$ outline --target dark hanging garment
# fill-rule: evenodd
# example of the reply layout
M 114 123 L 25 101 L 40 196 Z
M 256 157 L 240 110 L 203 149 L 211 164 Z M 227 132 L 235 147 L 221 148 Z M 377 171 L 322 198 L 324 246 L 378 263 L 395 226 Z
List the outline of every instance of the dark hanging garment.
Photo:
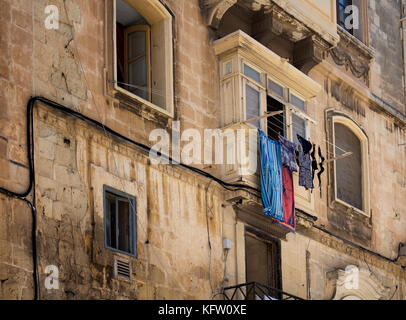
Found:
M 283 136 L 279 135 L 279 140 L 281 147 L 281 154 L 282 166 L 287 168 L 291 171 L 293 172 L 297 172 L 297 168 L 295 154 L 295 144 L 292 142 L 283 137 Z
M 313 144 L 311 155 L 312 163 L 312 180 L 314 185 L 314 179 L 316 171 L 318 171 L 318 164 L 316 158 L 316 146 L 317 145 Z
M 325 158 L 322 154 L 322 152 L 320 146 L 318 148 L 319 159 L 320 157 L 321 162 L 319 163 L 320 169 L 318 173 L 318 177 L 320 192 L 320 197 L 322 197 L 322 189 L 321 176 L 324 172 L 325 170 L 324 166 Z
M 297 135 L 299 143 L 298 148 L 299 175 L 299 185 L 305 187 L 307 191 L 309 189 L 313 189 L 314 187 L 312 176 L 312 170 L 311 168 L 312 164 L 310 152 L 312 148 L 312 144 L 310 142 L 299 135 Z

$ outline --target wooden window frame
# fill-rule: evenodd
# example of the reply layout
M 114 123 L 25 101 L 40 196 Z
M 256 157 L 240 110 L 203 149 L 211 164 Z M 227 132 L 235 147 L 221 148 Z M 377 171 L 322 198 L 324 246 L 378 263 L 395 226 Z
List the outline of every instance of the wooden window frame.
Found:
M 128 34 L 139 31 L 144 31 L 146 34 L 146 52 L 145 57 L 146 55 L 147 71 L 147 84 L 146 82 L 148 93 L 148 101 L 151 102 L 152 95 L 151 84 L 151 28 L 147 25 L 134 25 L 124 29 L 124 74 L 125 82 L 129 85 L 129 74 L 128 65 L 132 62 L 144 56 L 145 55 L 141 55 L 130 60 L 128 57 Z
M 266 94 L 265 89 L 256 82 L 250 78 L 246 77 L 242 79 L 243 85 L 243 98 L 244 116 L 245 120 L 249 120 L 247 117 L 247 103 L 246 86 L 249 86 L 253 89 L 258 92 L 259 96 L 259 116 L 263 115 L 266 110 Z M 261 119 L 260 121 L 259 119 L 260 125 L 260 129 L 263 130 L 266 128 L 265 124 L 266 124 L 265 120 Z M 247 125 L 253 128 L 258 128 L 252 124 L 253 123 L 248 123 Z
M 175 102 L 174 62 L 174 49 L 173 26 L 174 16 L 166 6 L 159 0 L 124 0 L 142 14 L 147 21 L 151 28 L 150 37 L 150 66 L 151 64 L 150 80 L 152 97 L 150 101 L 139 96 L 121 86 L 117 82 L 118 77 L 117 70 L 117 40 L 116 35 L 117 7 L 116 0 L 112 0 L 107 7 L 105 19 L 111 23 L 106 24 L 105 33 L 106 45 L 105 43 L 106 60 L 111 61 L 104 70 L 105 84 L 105 95 L 110 98 L 121 100 L 132 104 L 136 109 L 141 104 L 146 107 L 150 108 L 151 112 L 156 112 L 165 117 L 170 118 L 174 117 Z M 161 84 L 158 89 L 162 91 L 161 99 L 156 99 L 154 83 L 154 72 L 160 75 Z M 162 48 L 154 55 L 155 41 L 158 37 Z M 157 59 L 160 61 L 159 68 L 154 67 L 154 63 Z M 157 70 L 163 70 L 159 74 Z
M 123 192 L 114 189 L 107 186 L 103 186 L 103 196 L 104 218 L 104 228 L 105 248 L 109 250 L 133 257 L 137 257 L 138 252 L 137 243 L 137 221 L 136 198 Z M 108 194 L 112 195 L 116 198 L 116 202 L 120 199 L 123 199 L 124 201 L 129 202 L 129 226 L 130 232 L 129 236 L 130 240 L 130 252 L 125 251 L 112 247 L 108 244 L 107 233 L 107 223 L 108 215 L 107 215 L 109 211 L 107 207 L 107 198 Z M 118 221 L 117 217 L 118 211 L 118 207 L 116 203 L 116 222 Z M 118 229 L 118 222 L 115 228 Z M 116 232 L 116 237 L 118 237 L 117 230 Z M 117 248 L 119 243 L 116 243 Z
M 245 266 L 245 276 L 247 279 L 247 251 L 246 247 L 247 243 L 247 237 L 250 237 L 267 245 L 267 259 L 269 263 L 268 265 L 273 265 L 274 269 L 270 270 L 268 267 L 268 281 L 271 280 L 275 281 L 274 289 L 282 290 L 283 286 L 282 267 L 282 251 L 281 244 L 280 240 L 272 237 L 249 226 L 245 226 L 244 244 Z M 271 262 L 269 259 L 271 253 L 273 256 Z M 270 251 L 272 246 L 273 252 Z M 265 285 L 270 285 L 268 284 L 262 284 Z

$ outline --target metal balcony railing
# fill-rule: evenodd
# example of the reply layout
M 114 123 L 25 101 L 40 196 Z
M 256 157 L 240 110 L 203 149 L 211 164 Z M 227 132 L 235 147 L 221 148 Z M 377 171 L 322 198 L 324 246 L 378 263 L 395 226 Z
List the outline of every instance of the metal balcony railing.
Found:
M 252 283 L 247 283 L 229 287 L 223 289 L 223 295 L 225 300 L 303 300 L 303 299 L 293 295 L 274 288 L 269 287 L 255 282 L 250 282 Z

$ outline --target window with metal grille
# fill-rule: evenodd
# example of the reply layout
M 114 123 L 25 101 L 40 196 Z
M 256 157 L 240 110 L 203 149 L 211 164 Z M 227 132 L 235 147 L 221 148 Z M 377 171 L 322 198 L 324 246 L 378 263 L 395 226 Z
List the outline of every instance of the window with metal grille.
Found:
M 107 248 L 134 256 L 137 254 L 136 233 L 136 199 L 133 197 L 124 193 L 117 191 L 105 186 L 104 189 L 104 200 L 105 222 L 105 244 Z

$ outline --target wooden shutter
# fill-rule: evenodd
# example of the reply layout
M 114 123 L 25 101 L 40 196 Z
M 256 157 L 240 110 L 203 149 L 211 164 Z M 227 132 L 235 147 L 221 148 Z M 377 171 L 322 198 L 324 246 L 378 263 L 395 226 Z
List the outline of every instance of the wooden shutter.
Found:
M 363 211 L 363 207 L 362 164 L 362 155 L 361 142 L 358 138 L 349 128 L 342 124 L 336 123 L 334 126 L 335 146 L 336 145 L 335 155 L 338 156 L 342 154 L 342 149 L 354 153 L 349 157 L 336 161 L 336 178 L 337 198 L 358 209 Z
M 147 25 L 137 25 L 125 29 L 125 49 L 124 47 L 125 55 L 125 82 L 130 85 L 127 89 L 137 95 L 149 101 L 151 100 L 151 66 L 150 59 L 151 55 L 150 40 L 150 27 Z

